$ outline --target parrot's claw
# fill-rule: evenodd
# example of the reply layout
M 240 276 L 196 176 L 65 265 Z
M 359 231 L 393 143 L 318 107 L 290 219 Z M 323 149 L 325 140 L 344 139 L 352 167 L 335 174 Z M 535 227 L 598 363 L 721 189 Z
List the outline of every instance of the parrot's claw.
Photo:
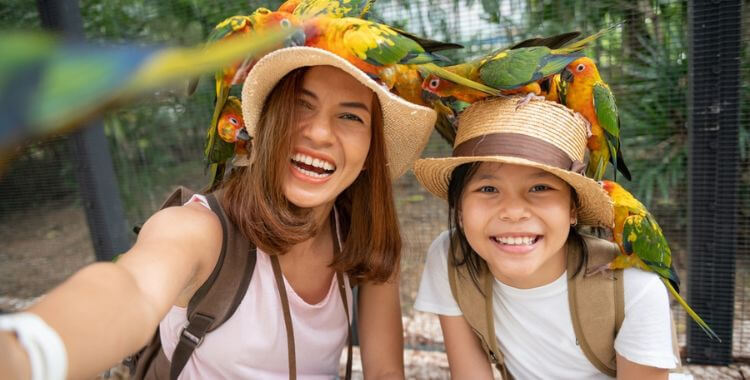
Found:
M 592 127 L 590 122 L 585 118 L 583 118 L 583 119 L 585 123 L 587 134 L 587 138 L 589 138 L 593 135 L 592 132 Z
M 515 108 L 516 111 L 522 107 L 526 105 L 532 100 L 545 100 L 545 96 L 539 96 L 532 92 L 529 92 L 523 99 L 519 100 Z
M 586 272 L 585 275 L 587 277 L 595 275 L 599 273 L 608 273 L 610 279 L 614 279 L 614 275 L 612 273 L 611 269 L 609 268 L 609 264 L 605 264 L 591 269 Z

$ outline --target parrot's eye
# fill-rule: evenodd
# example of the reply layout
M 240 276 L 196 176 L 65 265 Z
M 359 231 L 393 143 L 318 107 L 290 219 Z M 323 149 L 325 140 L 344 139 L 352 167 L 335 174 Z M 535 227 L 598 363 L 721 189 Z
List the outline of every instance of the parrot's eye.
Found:
M 229 117 L 229 122 L 234 125 L 236 126 L 239 125 L 239 122 L 237 118 L 233 117 Z
M 436 78 L 437 79 L 434 79 L 430 80 L 429 84 L 430 88 L 434 89 L 438 88 L 439 84 L 440 84 L 440 80 Z
M 583 64 L 579 64 L 576 68 L 576 69 L 578 72 L 582 72 L 585 68 L 585 65 Z
M 281 27 L 285 28 L 289 28 L 291 26 L 291 22 L 287 19 L 282 19 L 280 23 Z

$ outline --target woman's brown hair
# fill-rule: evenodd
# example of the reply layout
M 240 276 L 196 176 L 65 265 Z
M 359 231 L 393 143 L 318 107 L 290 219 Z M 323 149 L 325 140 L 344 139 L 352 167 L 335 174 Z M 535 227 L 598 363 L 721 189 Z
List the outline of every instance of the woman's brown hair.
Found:
M 307 68 L 300 68 L 290 72 L 278 82 L 265 101 L 264 110 L 257 126 L 253 142 L 254 162 L 252 166 L 237 168 L 222 188 L 221 202 L 228 216 L 243 233 L 262 250 L 271 254 L 284 254 L 294 245 L 312 237 L 318 232 L 310 210 L 298 207 L 287 200 L 283 193 L 283 182 L 291 153 L 293 125 L 295 112 L 288 112 L 296 107 L 296 98 L 302 87 Z M 333 269 L 347 273 L 356 280 L 381 282 L 389 279 L 398 266 L 401 248 L 401 239 L 393 200 L 391 183 L 387 160 L 381 108 L 377 96 L 373 96 L 371 127 L 372 133 L 370 148 L 362 171 L 352 184 L 339 195 L 335 203 L 339 213 L 343 244 L 342 255 L 336 256 L 331 264 Z

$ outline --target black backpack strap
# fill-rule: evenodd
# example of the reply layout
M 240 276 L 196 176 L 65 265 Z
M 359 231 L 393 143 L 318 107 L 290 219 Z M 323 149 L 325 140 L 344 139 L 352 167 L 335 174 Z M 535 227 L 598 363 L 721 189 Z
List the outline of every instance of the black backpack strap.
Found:
M 187 313 L 188 324 L 181 332 L 178 343 L 171 360 L 170 371 L 170 379 L 177 379 L 193 352 L 203 341 L 205 334 L 217 328 L 227 320 L 233 314 L 245 295 L 255 267 L 257 255 L 255 247 L 228 221 L 227 217 L 216 198 L 213 194 L 208 194 L 206 198 L 212 211 L 216 213 L 221 223 L 222 229 L 222 246 L 220 255 L 212 273 L 196 292 L 189 302 Z

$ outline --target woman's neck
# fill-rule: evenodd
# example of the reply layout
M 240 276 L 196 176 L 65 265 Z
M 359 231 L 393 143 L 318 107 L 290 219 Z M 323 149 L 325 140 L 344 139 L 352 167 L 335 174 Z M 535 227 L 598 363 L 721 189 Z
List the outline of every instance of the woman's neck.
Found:
M 319 255 L 322 249 L 332 247 L 330 239 L 331 235 L 331 211 L 333 208 L 333 203 L 320 206 L 313 209 L 311 216 L 315 221 L 316 227 L 316 234 L 310 238 L 297 244 L 293 245 L 285 255 L 286 256 L 296 257 L 305 256 L 309 254 L 314 254 Z

